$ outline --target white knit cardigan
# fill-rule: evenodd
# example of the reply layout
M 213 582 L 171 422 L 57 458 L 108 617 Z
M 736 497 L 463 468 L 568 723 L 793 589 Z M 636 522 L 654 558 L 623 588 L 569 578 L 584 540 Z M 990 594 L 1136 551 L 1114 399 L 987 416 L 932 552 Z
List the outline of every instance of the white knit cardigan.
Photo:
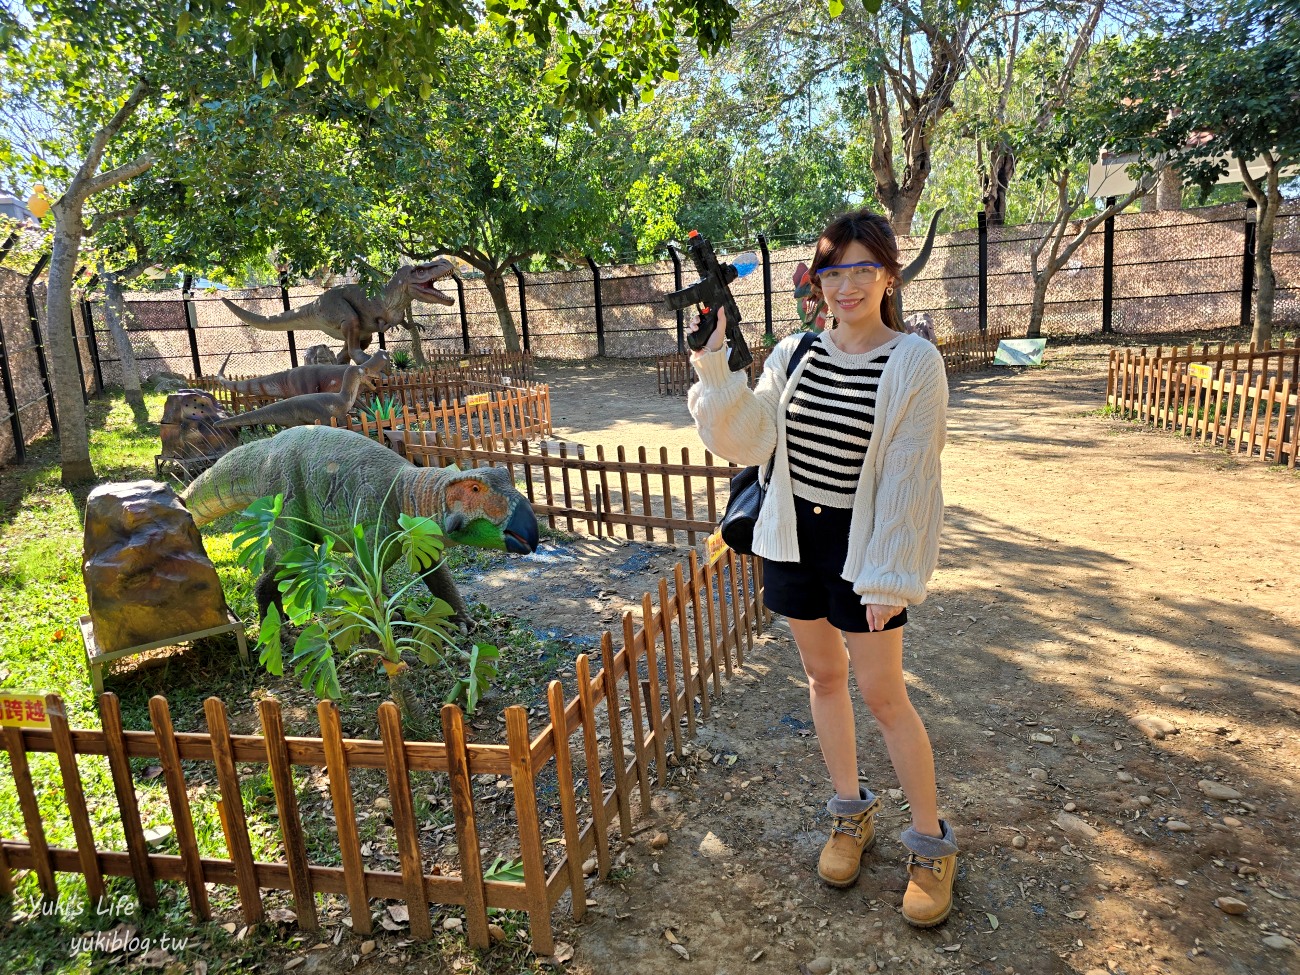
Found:
M 937 348 L 923 337 L 903 333 L 884 367 L 877 394 L 873 430 L 854 497 L 847 557 L 842 574 L 865 604 L 913 606 L 924 602 L 927 584 L 937 564 L 943 509 L 940 456 L 946 439 L 947 380 L 943 359 Z M 805 356 L 787 382 L 786 371 L 801 332 L 783 339 L 771 353 L 754 391 L 748 388 L 745 372 L 729 371 L 726 348 L 691 359 L 700 380 L 689 392 L 688 405 L 704 444 L 717 455 L 743 466 L 765 465 L 775 452 L 775 463 L 754 532 L 753 552 L 773 561 L 798 562 L 800 558 L 786 436 L 786 409 L 809 358 Z

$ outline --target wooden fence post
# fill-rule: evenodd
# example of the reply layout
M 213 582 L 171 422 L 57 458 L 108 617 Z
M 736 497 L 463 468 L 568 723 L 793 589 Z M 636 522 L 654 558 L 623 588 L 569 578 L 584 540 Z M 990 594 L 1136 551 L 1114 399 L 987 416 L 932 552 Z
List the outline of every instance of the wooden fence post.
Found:
M 535 772 L 532 767 L 531 748 L 526 708 L 513 704 L 505 710 L 506 726 L 515 806 L 525 881 L 532 949 L 536 954 L 549 955 L 555 951 L 550 919 L 550 909 L 535 792 Z

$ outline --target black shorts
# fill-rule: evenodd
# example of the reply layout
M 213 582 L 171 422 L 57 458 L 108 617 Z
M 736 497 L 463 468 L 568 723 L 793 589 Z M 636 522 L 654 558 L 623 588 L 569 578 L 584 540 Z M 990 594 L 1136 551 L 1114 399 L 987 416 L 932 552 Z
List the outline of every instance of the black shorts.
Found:
M 764 606 L 772 612 L 795 620 L 815 620 L 825 618 L 834 626 L 845 632 L 869 632 L 865 608 L 850 582 L 841 577 L 847 554 L 851 509 L 818 505 L 795 496 L 800 562 L 792 563 L 763 559 Z M 905 608 L 886 623 L 883 630 L 901 627 L 907 623 L 907 612 Z

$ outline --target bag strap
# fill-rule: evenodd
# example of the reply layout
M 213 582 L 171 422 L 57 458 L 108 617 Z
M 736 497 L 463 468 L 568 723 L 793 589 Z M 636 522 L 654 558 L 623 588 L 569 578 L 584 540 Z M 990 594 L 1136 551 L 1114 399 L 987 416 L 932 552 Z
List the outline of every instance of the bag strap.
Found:
M 821 332 L 806 331 L 801 337 L 799 342 L 792 354 L 786 369 L 786 379 L 787 383 L 803 358 L 820 336 Z M 775 449 L 773 456 L 769 461 L 762 483 L 765 489 L 770 480 L 775 459 Z

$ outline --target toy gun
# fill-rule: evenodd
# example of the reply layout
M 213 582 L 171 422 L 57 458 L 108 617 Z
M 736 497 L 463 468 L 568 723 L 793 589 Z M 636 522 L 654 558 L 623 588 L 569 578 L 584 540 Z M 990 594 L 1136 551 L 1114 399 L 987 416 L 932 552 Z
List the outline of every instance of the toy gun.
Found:
M 695 284 L 667 295 L 665 300 L 671 310 L 680 311 L 693 304 L 699 306 L 698 329 L 687 336 L 688 345 L 695 351 L 704 348 L 717 326 L 719 308 L 725 308 L 727 321 L 726 336 L 731 343 L 728 359 L 729 368 L 734 372 L 747 368 L 753 360 L 740 326 L 742 321 L 739 309 L 728 287 L 731 282 L 751 272 L 758 265 L 757 257 L 751 252 L 740 255 L 731 263 L 719 263 L 709 240 L 694 229 L 688 234 L 688 250 L 701 279 Z

